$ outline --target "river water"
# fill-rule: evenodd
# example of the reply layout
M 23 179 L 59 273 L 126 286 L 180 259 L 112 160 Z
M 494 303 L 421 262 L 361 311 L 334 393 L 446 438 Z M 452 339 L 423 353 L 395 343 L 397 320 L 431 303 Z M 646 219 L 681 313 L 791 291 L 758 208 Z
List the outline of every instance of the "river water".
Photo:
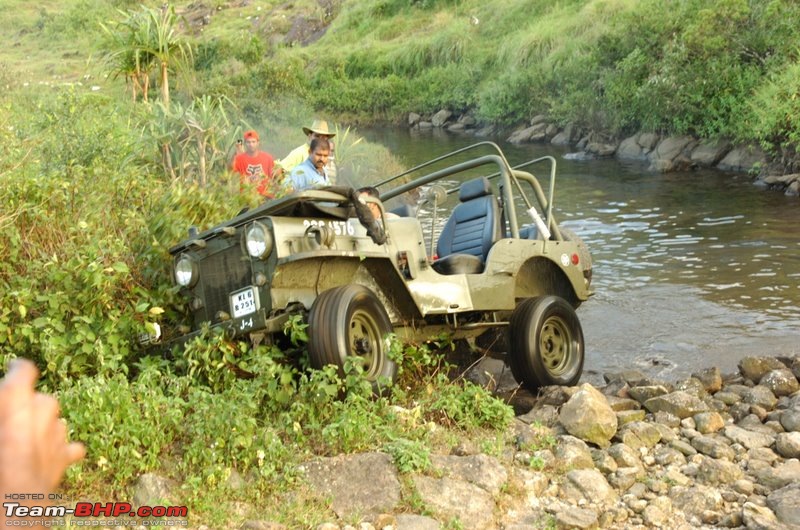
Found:
M 747 355 L 800 355 L 800 200 L 755 188 L 748 176 L 711 170 L 661 174 L 648 172 L 646 163 L 622 163 L 616 160 L 573 161 L 563 158 L 571 149 L 545 145 L 514 146 L 497 140 L 512 165 L 549 154 L 559 161 L 553 212 L 561 224 L 574 230 L 587 244 L 594 260 L 593 285 L 596 294 L 578 309 L 586 341 L 585 381 L 598 383 L 603 373 L 635 368 L 653 377 L 673 380 L 709 366 L 717 366 L 724 372 L 735 371 L 738 360 Z M 385 144 L 407 168 L 477 141 L 473 138 L 437 132 L 421 133 L 401 130 L 360 131 L 370 141 Z M 543 165 L 532 169 L 545 187 L 549 173 Z

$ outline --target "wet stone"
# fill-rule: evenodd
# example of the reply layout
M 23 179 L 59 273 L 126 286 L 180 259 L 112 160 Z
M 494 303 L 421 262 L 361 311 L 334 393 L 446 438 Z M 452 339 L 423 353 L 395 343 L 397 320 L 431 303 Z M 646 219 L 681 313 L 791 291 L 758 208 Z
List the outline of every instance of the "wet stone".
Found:
M 779 454 L 785 458 L 800 458 L 800 432 L 793 432 L 789 433 L 782 433 L 777 435 L 776 440 L 775 448 L 778 454 Z
M 694 416 L 694 420 L 696 425 L 696 429 L 702 434 L 707 434 L 716 432 L 722 429 L 725 425 L 722 416 L 717 412 L 707 412 L 705 413 L 701 413 Z
M 751 381 L 756 382 L 760 381 L 763 376 L 770 371 L 785 368 L 785 365 L 778 359 L 774 357 L 760 356 L 744 357 L 738 365 L 740 371 L 743 376 Z
M 792 371 L 787 368 L 775 370 L 769 372 L 762 377 L 759 384 L 765 386 L 771 390 L 775 396 L 788 396 L 800 390 L 800 384 Z
M 741 395 L 731 392 L 721 391 L 714 394 L 714 398 L 720 401 L 729 406 L 733 405 L 742 401 Z
M 653 386 L 637 386 L 629 389 L 629 394 L 632 398 L 640 403 L 644 403 L 651 398 L 668 394 L 670 392 L 663 385 L 655 385 Z
M 700 381 L 707 392 L 712 393 L 718 392 L 722 386 L 722 377 L 718 367 L 712 367 L 692 374 L 692 377 Z

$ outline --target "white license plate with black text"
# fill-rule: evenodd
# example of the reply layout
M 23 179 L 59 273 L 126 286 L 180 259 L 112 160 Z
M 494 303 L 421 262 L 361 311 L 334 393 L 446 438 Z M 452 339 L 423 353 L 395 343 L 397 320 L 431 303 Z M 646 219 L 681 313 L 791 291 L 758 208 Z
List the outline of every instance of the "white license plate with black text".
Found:
M 230 294 L 232 314 L 233 318 L 237 318 L 256 312 L 258 308 L 258 298 L 256 290 L 252 287 Z

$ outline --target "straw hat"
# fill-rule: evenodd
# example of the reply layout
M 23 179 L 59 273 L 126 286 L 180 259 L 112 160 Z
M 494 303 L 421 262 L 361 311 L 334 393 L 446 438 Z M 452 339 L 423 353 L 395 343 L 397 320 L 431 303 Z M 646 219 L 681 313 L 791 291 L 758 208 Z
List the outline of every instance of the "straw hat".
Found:
M 335 133 L 330 131 L 328 127 L 327 121 L 323 120 L 314 120 L 311 126 L 302 128 L 304 134 L 308 135 L 312 133 L 315 133 L 319 135 L 325 135 L 331 137 L 335 136 Z

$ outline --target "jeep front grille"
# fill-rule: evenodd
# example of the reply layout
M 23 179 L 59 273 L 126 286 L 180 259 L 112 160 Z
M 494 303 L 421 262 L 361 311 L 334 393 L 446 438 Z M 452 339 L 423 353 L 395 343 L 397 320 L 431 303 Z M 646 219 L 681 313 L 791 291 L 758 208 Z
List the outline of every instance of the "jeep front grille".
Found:
M 219 311 L 230 312 L 229 297 L 230 293 L 251 284 L 252 273 L 250 260 L 248 256 L 242 253 L 241 247 L 236 243 L 229 247 L 206 257 L 199 262 L 200 281 L 202 285 L 202 296 L 205 307 L 195 315 L 196 324 L 206 320 L 216 324 L 220 321 L 217 315 Z

